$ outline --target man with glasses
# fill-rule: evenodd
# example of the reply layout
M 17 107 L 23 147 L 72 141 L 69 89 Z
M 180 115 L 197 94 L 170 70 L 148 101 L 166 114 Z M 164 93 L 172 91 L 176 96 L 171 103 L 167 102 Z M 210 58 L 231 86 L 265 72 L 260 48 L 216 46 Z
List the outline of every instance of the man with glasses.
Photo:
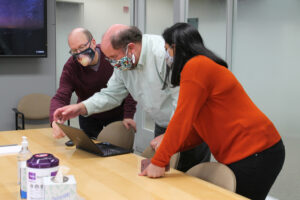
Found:
M 141 31 L 136 27 L 117 24 L 110 27 L 105 33 L 102 39 L 101 49 L 109 61 L 116 69 L 113 74 L 108 83 L 108 87 L 95 94 L 94 96 L 78 104 L 66 106 L 57 110 L 54 114 L 54 119 L 58 121 L 64 121 L 79 115 L 89 115 L 95 113 L 103 112 L 107 110 L 115 107 L 121 103 L 126 96 L 130 93 L 141 106 L 144 110 L 155 122 L 155 127 L 154 134 L 156 138 L 151 143 L 152 148 L 156 149 L 159 145 L 177 104 L 179 88 L 169 87 L 166 79 L 167 75 L 170 71 L 171 66 L 167 66 L 165 43 L 162 37 L 157 35 L 150 35 L 146 34 L 142 35 Z M 207 145 L 203 143 L 195 148 L 181 153 L 177 169 L 182 171 L 186 171 L 193 166 L 201 162 L 210 161 L 210 151 Z
M 113 68 L 105 58 L 104 54 L 100 51 L 100 44 L 96 45 L 96 42 L 91 33 L 87 30 L 83 28 L 76 28 L 69 33 L 68 42 L 71 56 L 64 66 L 60 80 L 60 85 L 54 97 L 52 98 L 50 108 L 50 121 L 53 128 L 53 136 L 56 138 L 60 138 L 65 136 L 64 132 L 53 122 L 53 113 L 59 108 L 70 104 L 72 94 L 74 90 L 78 98 L 78 103 L 87 99 L 100 90 L 107 87 L 107 83 L 113 72 Z M 88 117 L 79 116 L 79 122 L 80 128 L 84 130 L 89 137 L 95 139 L 104 126 L 112 122 L 122 120 L 127 129 L 131 127 L 136 129 L 136 125 L 133 118 L 136 108 L 136 103 L 129 94 L 120 105 L 112 109 L 102 113 L 92 115 Z M 65 144 L 69 146 L 73 145 L 72 141 L 69 141 Z

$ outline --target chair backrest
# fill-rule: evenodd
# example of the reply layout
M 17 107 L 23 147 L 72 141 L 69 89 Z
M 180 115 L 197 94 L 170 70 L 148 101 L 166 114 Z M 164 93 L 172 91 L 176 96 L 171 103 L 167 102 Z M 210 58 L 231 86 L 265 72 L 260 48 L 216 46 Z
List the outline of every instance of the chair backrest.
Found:
M 42 119 L 46 119 L 49 117 L 49 113 L 51 97 L 44 94 L 34 93 L 25 96 L 21 98 L 18 104 L 18 111 L 22 112 L 24 114 L 25 118 L 26 119 L 33 120 Z
M 142 152 L 141 156 L 145 157 L 146 158 L 152 158 L 154 156 L 155 152 L 151 146 L 149 146 Z M 173 168 L 177 169 L 179 159 L 180 155 L 180 153 L 177 153 L 173 155 L 170 160 L 170 167 Z
M 110 143 L 116 145 L 125 149 L 132 150 L 133 148 L 134 139 L 135 135 L 135 132 L 133 128 L 131 128 L 128 130 L 127 130 L 122 121 L 117 121 L 109 124 L 105 127 L 103 128 L 98 137 L 97 140 Z
M 197 177 L 201 179 L 219 186 L 230 191 L 235 192 L 236 188 L 236 179 L 234 174 L 230 168 L 223 164 L 215 162 L 205 162 L 197 165 L 193 167 L 186 172 L 186 174 Z

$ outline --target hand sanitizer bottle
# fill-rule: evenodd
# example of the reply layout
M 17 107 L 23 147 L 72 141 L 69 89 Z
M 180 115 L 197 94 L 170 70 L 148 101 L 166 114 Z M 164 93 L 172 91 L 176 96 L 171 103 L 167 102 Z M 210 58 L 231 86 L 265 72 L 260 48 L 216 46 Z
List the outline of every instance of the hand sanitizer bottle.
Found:
M 27 199 L 27 178 L 26 174 L 27 170 L 26 162 L 31 156 L 32 155 L 28 148 L 28 143 L 26 135 L 21 138 L 23 139 L 21 144 L 22 146 L 22 147 L 17 157 L 18 159 L 18 184 L 20 184 L 20 191 L 21 199 Z

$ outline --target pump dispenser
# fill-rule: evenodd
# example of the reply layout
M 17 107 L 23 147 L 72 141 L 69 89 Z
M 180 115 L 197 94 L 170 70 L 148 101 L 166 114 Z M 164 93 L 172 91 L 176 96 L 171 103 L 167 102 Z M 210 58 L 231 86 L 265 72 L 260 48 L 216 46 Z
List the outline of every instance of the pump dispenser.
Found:
M 21 145 L 22 147 L 19 153 L 18 154 L 18 184 L 20 184 L 20 191 L 21 199 L 26 199 L 27 197 L 27 178 L 26 173 L 27 171 L 26 162 L 32 155 L 30 151 L 29 151 L 27 138 L 26 136 L 22 136 L 22 141 Z

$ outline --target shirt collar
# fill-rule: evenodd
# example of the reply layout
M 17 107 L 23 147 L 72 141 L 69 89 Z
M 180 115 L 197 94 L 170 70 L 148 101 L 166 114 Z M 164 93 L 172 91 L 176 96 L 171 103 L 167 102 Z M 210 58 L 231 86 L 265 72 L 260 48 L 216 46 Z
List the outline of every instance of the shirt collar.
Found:
M 141 51 L 138 64 L 137 63 L 137 68 L 140 68 L 145 65 L 146 60 L 146 56 L 147 52 L 146 53 L 147 46 L 147 42 L 144 40 L 146 40 L 144 34 L 142 37 L 142 44 Z

